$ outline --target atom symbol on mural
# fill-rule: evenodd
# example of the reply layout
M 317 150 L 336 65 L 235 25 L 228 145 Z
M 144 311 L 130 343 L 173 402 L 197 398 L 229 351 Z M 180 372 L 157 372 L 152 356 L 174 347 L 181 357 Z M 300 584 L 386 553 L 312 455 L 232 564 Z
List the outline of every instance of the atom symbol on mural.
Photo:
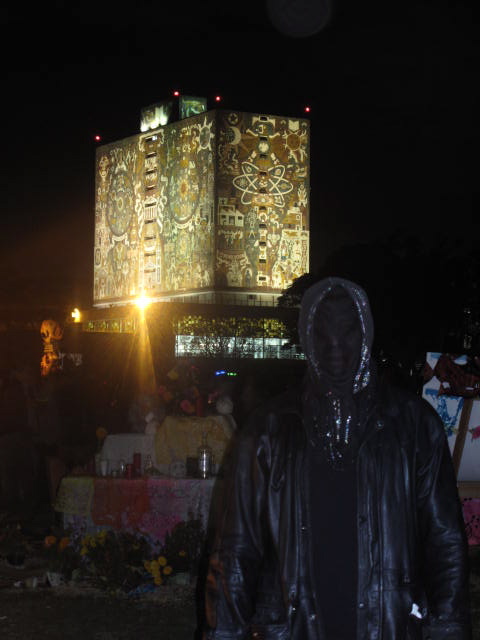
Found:
M 252 196 L 256 196 L 260 193 L 267 193 L 274 198 L 276 206 L 284 207 L 284 195 L 293 190 L 293 185 L 287 180 L 283 178 L 286 168 L 282 165 L 278 165 L 262 172 L 256 165 L 248 162 L 243 162 L 242 165 L 243 174 L 234 178 L 233 181 L 234 186 L 242 192 L 241 201 L 244 205 L 252 203 Z

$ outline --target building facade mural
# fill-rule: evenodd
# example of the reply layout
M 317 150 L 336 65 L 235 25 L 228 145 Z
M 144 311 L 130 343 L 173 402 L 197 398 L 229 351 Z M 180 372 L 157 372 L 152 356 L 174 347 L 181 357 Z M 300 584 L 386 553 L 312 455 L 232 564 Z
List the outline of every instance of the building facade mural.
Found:
M 98 148 L 96 160 L 96 192 L 94 270 L 94 305 L 128 302 L 141 294 L 158 297 L 186 292 L 221 290 L 254 291 L 280 291 L 309 269 L 309 121 L 228 111 L 208 111 Z
M 281 291 L 297 277 L 309 270 L 309 121 L 275 116 L 268 116 L 237 112 L 219 112 L 218 118 L 217 225 L 216 229 L 217 241 L 216 273 L 219 286 L 240 287 L 251 290 L 264 289 Z

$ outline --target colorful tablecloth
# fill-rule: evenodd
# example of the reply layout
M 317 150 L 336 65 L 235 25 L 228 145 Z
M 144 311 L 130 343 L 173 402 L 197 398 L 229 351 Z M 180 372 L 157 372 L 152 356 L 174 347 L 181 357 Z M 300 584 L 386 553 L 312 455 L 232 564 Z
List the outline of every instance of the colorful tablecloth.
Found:
M 201 518 L 206 529 L 208 522 L 215 479 L 136 478 L 131 480 L 114 478 L 82 477 L 68 476 L 61 481 L 54 507 L 56 511 L 63 513 L 64 524 L 69 526 L 82 533 L 106 527 L 119 530 L 139 531 L 159 541 L 163 541 L 166 533 L 172 530 L 177 523 L 186 520 L 190 517 Z M 462 498 L 462 504 L 467 536 L 470 545 L 480 545 L 480 498 Z
M 476 545 L 480 544 L 480 499 L 474 498 L 466 498 L 462 500 L 463 513 L 469 545 Z
M 158 541 L 163 541 L 166 533 L 172 530 L 176 524 L 189 518 L 201 518 L 206 529 L 215 479 L 138 478 L 129 480 L 121 478 L 77 477 L 70 476 L 62 480 L 54 507 L 58 511 L 64 513 L 64 524 L 73 524 L 78 531 L 96 530 L 100 527 L 139 532 L 145 534 Z

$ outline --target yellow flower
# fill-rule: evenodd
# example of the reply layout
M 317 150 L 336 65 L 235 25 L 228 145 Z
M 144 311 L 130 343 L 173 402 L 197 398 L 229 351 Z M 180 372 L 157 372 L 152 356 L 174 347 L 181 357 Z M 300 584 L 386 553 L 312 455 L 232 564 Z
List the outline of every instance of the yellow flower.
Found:
M 160 586 L 163 582 L 163 581 L 160 575 L 159 575 L 154 578 L 154 583 L 158 586 Z
M 97 532 L 96 538 L 97 542 L 102 546 L 105 545 L 107 535 L 107 531 L 105 530 L 101 530 L 98 534 Z
M 55 545 L 57 541 L 57 539 L 55 536 L 51 535 L 50 535 L 46 537 L 45 536 L 44 543 L 45 547 L 49 548 L 50 547 Z
M 70 544 L 70 540 L 68 537 L 64 537 L 60 540 L 59 545 L 59 550 L 62 551 Z
M 167 559 L 163 556 L 159 556 L 158 560 L 158 564 L 163 567 L 167 565 Z
M 168 565 L 164 567 L 163 571 L 164 575 L 170 575 L 172 572 L 172 567 Z
M 88 535 L 86 535 L 81 541 L 82 545 L 87 546 L 87 547 L 92 545 L 91 544 L 93 540 L 92 536 Z

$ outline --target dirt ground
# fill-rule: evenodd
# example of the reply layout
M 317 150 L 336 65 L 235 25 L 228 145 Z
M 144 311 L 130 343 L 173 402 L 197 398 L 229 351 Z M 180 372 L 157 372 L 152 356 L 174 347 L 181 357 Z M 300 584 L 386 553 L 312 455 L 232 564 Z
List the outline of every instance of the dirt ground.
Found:
M 107 596 L 103 592 L 83 586 L 71 586 L 65 585 L 53 588 L 45 585 L 29 588 L 25 584 L 30 572 L 26 570 L 11 574 L 13 569 L 0 566 L 0 637 L 4 640 L 194 640 L 198 637 L 196 630 L 197 624 L 194 587 L 188 586 L 165 586 L 152 593 L 143 594 L 137 598 Z M 473 640 L 480 640 L 480 575 L 472 573 L 471 589 L 472 593 L 472 608 L 474 631 Z M 12 586 L 12 578 L 22 585 Z
M 196 619 L 193 589 L 185 587 L 164 587 L 155 593 L 143 595 L 139 598 L 111 598 L 99 592 L 82 588 L 63 587 L 39 587 L 35 589 L 17 588 L 0 590 L 0 637 L 4 640 L 182 640 L 195 640 Z
M 10 565 L 5 558 L 0 558 L 0 640 L 198 640 L 197 621 L 196 587 L 170 584 L 137 596 L 110 596 L 85 584 L 65 584 L 55 587 L 49 586 L 45 579 L 45 567 L 39 559 L 34 556 L 18 568 Z M 471 565 L 471 601 L 474 633 L 473 640 L 480 640 L 480 547 L 472 547 L 470 551 Z M 37 578 L 38 585 L 34 586 L 32 578 Z

